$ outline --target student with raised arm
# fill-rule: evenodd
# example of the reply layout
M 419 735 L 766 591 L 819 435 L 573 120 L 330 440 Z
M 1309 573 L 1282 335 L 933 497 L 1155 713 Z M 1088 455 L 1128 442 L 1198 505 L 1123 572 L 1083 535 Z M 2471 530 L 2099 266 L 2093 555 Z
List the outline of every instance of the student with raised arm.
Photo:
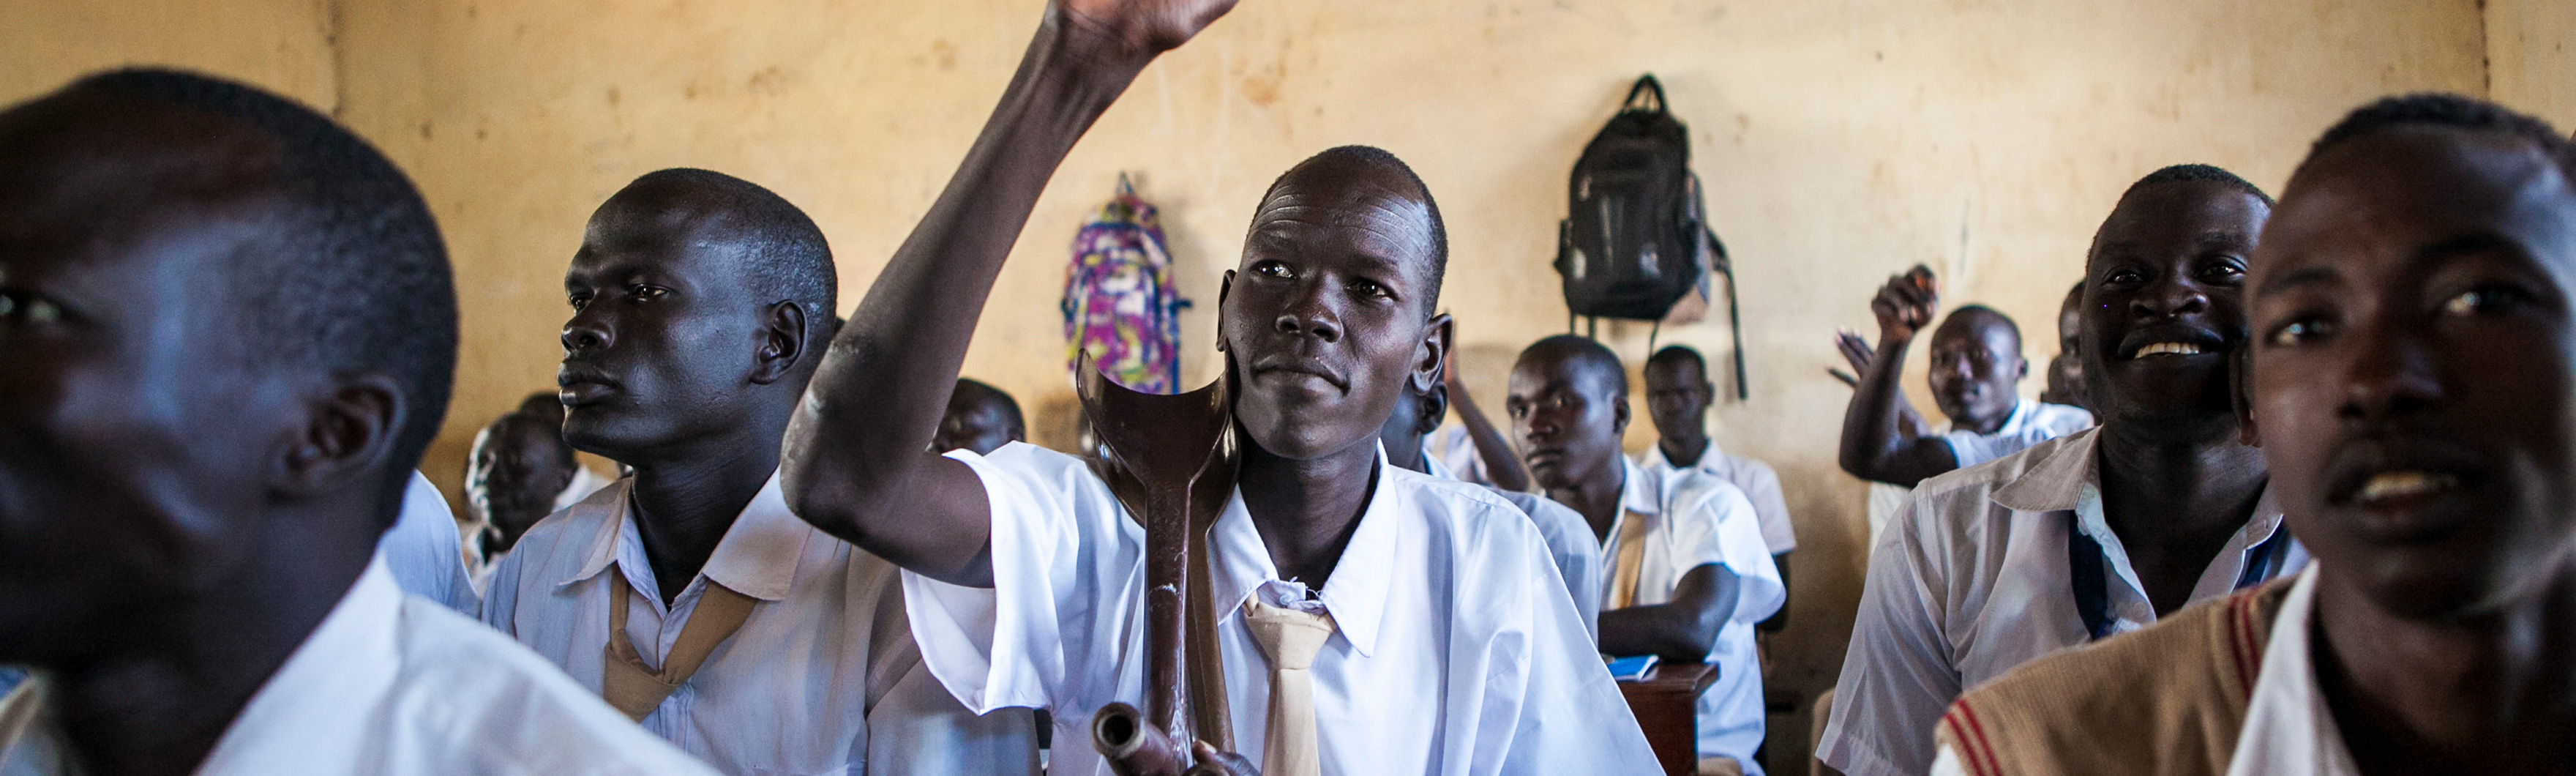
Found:
M 896 567 L 818 531 L 789 512 L 775 476 L 782 436 L 817 362 L 836 302 L 836 267 L 821 230 L 795 205 L 754 183 L 707 170 L 673 169 L 645 174 L 612 196 L 593 213 L 563 278 L 571 317 L 563 324 L 559 395 L 569 444 L 633 467 L 634 473 L 535 525 L 491 574 L 483 620 L 528 645 L 657 735 L 730 774 L 1035 774 L 1037 770 L 1034 715 L 1022 709 L 970 715 L 921 668 L 906 627 Z
M 1242 454 L 1237 494 L 1210 531 L 1212 584 L 1235 749 L 1270 775 L 1652 773 L 1658 766 L 1560 586 L 1540 536 L 1513 506 L 1483 489 L 1386 466 L 1376 436 L 1408 384 L 1425 390 L 1438 378 L 1451 327 L 1434 310 L 1447 253 L 1431 192 L 1400 161 L 1380 150 L 1346 147 L 1319 153 L 1280 176 L 1254 210 L 1241 261 L 1222 289 L 1218 323 Z M 1055 713 L 1055 773 L 1106 773 L 1087 732 L 1096 708 L 1142 699 L 1143 530 L 1080 459 L 1017 443 L 988 455 L 928 453 L 988 293 L 1047 180 L 1076 140 L 1157 54 L 1182 43 L 1229 8 L 1230 0 L 1061 0 L 1051 5 L 1011 85 L 947 188 L 874 283 L 825 359 L 790 431 L 783 467 L 789 502 L 804 519 L 905 567 L 905 598 L 926 665 L 972 710 L 1034 705 Z
M 426 203 L 408 179 L 373 147 L 319 113 L 246 85 L 164 69 L 101 73 L 0 113 L 0 562 L 0 663 L 33 667 L 36 674 L 0 701 L 0 773 L 8 776 L 366 774 L 373 776 L 711 776 L 711 770 L 644 732 L 526 649 L 439 604 L 401 592 L 377 549 L 445 412 L 457 357 L 457 308 L 446 252 Z
M 2252 265 L 2250 415 L 2289 525 L 2317 556 L 2305 571 L 2089 649 L 2035 662 L 1963 697 L 1943 721 L 1937 773 L 1985 776 L 2358 776 L 2576 773 L 2576 436 L 2576 148 L 2545 124 L 2485 102 L 2451 95 L 2413 95 L 2365 106 L 2325 133 L 2294 173 Z
M 1615 354 L 1597 342 L 1570 334 L 1542 339 L 1522 353 L 1511 374 L 1506 407 L 1533 478 L 1551 498 L 1580 513 L 1605 570 L 1599 626 L 1601 651 L 1613 656 L 1658 655 L 1667 662 L 1717 664 L 1720 676 L 1698 699 L 1696 745 L 1702 772 L 1763 774 L 1752 756 L 1764 738 L 1765 722 L 1760 662 L 1755 646 L 1754 625 L 1773 614 L 1785 601 L 1785 591 L 1763 540 L 1753 506 L 1731 482 L 1690 469 L 1652 474 L 1622 455 L 1620 437 L 1630 419 L 1626 375 Z
M 2185 165 L 2160 169 L 2129 187 L 2097 232 L 2088 255 L 2086 297 L 2079 339 L 2100 427 L 2039 444 L 1988 464 L 1926 479 L 1875 545 L 1819 758 L 1850 776 L 1908 776 L 1925 773 L 1933 760 L 1932 730 L 1957 694 L 2032 659 L 2146 625 L 2192 602 L 2215 599 L 2297 569 L 2306 555 L 2280 526 L 2259 451 L 2243 443 L 2233 402 L 2229 356 L 2247 337 L 2241 290 L 2246 264 L 2271 209 L 2270 199 L 2252 184 L 2213 166 Z

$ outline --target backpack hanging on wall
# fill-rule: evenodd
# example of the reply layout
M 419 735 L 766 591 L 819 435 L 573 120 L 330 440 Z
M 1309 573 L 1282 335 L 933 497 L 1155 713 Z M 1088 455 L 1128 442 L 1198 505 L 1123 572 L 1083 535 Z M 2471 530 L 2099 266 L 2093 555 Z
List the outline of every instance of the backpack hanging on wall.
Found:
M 1660 82 L 1650 74 L 1637 80 L 1618 112 L 1586 146 L 1570 177 L 1568 217 L 1560 223 L 1559 251 L 1555 261 L 1569 313 L 1569 332 L 1576 317 L 1642 320 L 1661 323 L 1685 297 L 1695 292 L 1710 300 L 1709 273 L 1726 274 L 1730 321 L 1740 322 L 1735 306 L 1735 281 L 1723 245 L 1704 221 L 1697 181 L 1689 167 L 1689 141 L 1686 126 L 1670 113 Z M 1741 333 L 1739 324 L 1734 329 L 1737 392 L 1741 401 L 1747 395 Z
M 1115 195 L 1075 235 L 1061 308 L 1064 315 L 1068 371 L 1076 367 L 1083 352 L 1091 352 L 1099 370 L 1121 385 L 1139 391 L 1164 394 L 1177 393 L 1180 382 L 1178 347 L 1180 310 L 1191 306 L 1173 286 L 1171 264 L 1155 208 L 1137 197 L 1123 172 Z

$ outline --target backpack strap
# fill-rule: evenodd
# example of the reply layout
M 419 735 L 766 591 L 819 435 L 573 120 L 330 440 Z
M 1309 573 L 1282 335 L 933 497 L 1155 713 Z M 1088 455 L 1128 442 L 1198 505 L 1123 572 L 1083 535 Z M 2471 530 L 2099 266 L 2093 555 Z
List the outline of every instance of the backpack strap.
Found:
M 1650 91 L 1653 98 L 1652 113 L 1667 113 L 1665 96 L 1658 80 L 1651 74 L 1646 74 L 1637 81 L 1622 104 L 1622 111 L 1637 110 L 1645 110 L 1637 105 L 1639 96 Z

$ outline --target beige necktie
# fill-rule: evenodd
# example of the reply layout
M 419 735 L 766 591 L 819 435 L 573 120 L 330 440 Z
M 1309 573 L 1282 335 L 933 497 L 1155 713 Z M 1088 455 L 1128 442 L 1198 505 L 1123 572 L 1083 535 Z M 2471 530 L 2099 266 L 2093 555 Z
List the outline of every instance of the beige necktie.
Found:
M 1604 607 L 1604 611 L 1627 608 L 1633 605 L 1638 584 L 1648 517 L 1632 511 L 1626 513 L 1616 536 L 1612 578 L 1609 600 Z
M 611 613 L 602 686 L 604 700 L 639 723 L 666 698 L 689 680 L 715 648 L 731 636 L 745 621 L 756 600 L 709 580 L 698 603 L 669 652 L 663 656 L 661 671 L 648 670 L 626 633 L 627 613 L 632 590 L 620 569 L 609 569 Z
M 1319 747 L 1310 668 L 1315 656 L 1337 628 L 1329 614 L 1306 612 L 1263 604 L 1256 600 L 1246 602 L 1245 620 L 1249 631 L 1271 662 L 1270 697 L 1266 730 L 1266 746 L 1261 766 L 1263 776 L 1321 776 Z

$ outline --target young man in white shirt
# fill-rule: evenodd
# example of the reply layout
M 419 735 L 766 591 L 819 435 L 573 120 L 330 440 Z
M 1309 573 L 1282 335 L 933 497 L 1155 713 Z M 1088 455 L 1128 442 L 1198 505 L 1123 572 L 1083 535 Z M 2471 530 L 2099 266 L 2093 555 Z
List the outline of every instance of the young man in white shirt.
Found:
M 559 413 L 552 423 L 543 416 L 515 410 L 492 421 L 477 433 L 470 450 L 466 478 L 466 503 L 471 517 L 464 550 L 468 575 L 478 596 L 487 591 L 490 575 L 530 528 L 547 516 L 571 504 L 556 504 L 583 471 L 573 449 L 561 437 Z
M 0 114 L 0 364 L 0 557 L 0 662 L 38 670 L 0 710 L 0 775 L 33 776 L 84 773 L 214 776 L 292 774 L 710 774 L 709 770 L 641 731 L 523 648 L 445 608 L 401 592 L 375 551 L 444 412 L 455 364 L 457 309 L 444 249 L 422 197 L 382 154 L 320 114 L 250 87 L 170 70 L 124 70 L 97 75 Z
M 1761 673 L 1752 627 L 1778 610 L 1786 596 L 1750 504 L 1732 483 L 1694 471 L 1678 470 L 1660 478 L 1638 467 L 1620 452 L 1620 438 L 1630 418 L 1626 376 L 1615 355 L 1597 342 L 1569 334 L 1543 339 L 1523 352 L 1511 374 L 1506 408 L 1532 478 L 1550 498 L 1574 508 L 1584 518 L 1601 555 L 1605 578 L 1599 623 L 1601 652 L 1616 656 L 1655 654 L 1668 661 L 1718 664 L 1720 677 L 1698 700 L 1698 755 L 1705 760 L 1724 758 L 1750 775 L 1763 772 L 1752 756 L 1762 742 L 1765 725 Z
M 632 466 L 636 473 L 537 524 L 493 573 L 483 617 L 534 649 L 654 732 L 729 774 L 1025 774 L 1036 772 L 1035 722 L 1025 709 L 971 715 L 921 670 L 908 633 L 894 565 L 822 534 L 788 512 L 775 476 L 782 434 L 830 332 L 837 274 L 825 238 L 803 211 L 758 185 L 710 171 L 679 169 L 645 174 L 595 211 L 564 279 L 571 306 L 560 376 L 565 439 L 575 447 Z
M 1789 578 L 1788 554 L 1796 548 L 1795 532 L 1776 473 L 1767 463 L 1724 453 L 1706 433 L 1707 414 L 1716 397 L 1714 384 L 1707 378 L 1705 360 L 1698 351 L 1682 344 L 1664 347 L 1651 355 L 1642 370 L 1650 419 L 1658 432 L 1658 441 L 1639 459 L 1640 466 L 1659 479 L 1674 471 L 1692 470 L 1727 481 L 1737 487 L 1751 503 L 1758 520 L 1765 547 L 1772 556 L 1786 592 Z M 1787 607 L 1785 597 L 1779 613 L 1761 623 L 1760 630 L 1773 633 L 1785 626 Z
M 2358 110 L 2324 134 L 2293 176 L 2252 267 L 2250 412 L 2291 526 L 2315 550 L 2316 563 L 2298 577 L 2108 644 L 2034 664 L 1962 699 L 1944 723 L 1944 773 L 2352 776 L 2434 773 L 2542 774 L 2576 770 L 2576 563 L 2576 147 L 2544 123 L 2471 98 L 2431 94 L 2388 99 Z M 2244 598 L 2277 602 L 2270 617 L 2242 615 Z M 2053 675 L 2098 676 L 2094 683 L 2033 682 Z M 2157 680 L 2198 674 L 2227 682 Z
M 1911 488 L 1927 477 L 1980 464 L 2094 425 L 2094 415 L 2077 407 L 2021 400 L 2017 390 L 2028 371 L 2018 327 L 2007 315 L 1979 304 L 1956 308 L 1932 334 L 1928 387 L 1945 420 L 1938 426 L 1927 424 L 1904 397 L 1899 382 L 1911 341 L 1930 323 L 1937 308 L 1937 281 L 1927 267 L 1918 265 L 1906 273 L 1891 277 L 1871 301 L 1881 334 L 1874 349 L 1847 331 L 1837 339 L 1859 377 L 1844 420 L 1839 459 L 1844 471 L 1872 483 L 1868 505 L 1873 545 Z
M 2297 569 L 2305 554 L 2280 526 L 2280 512 L 2267 497 L 2262 455 L 2240 439 L 2228 354 L 2246 339 L 2242 286 L 2247 259 L 2270 211 L 2270 199 L 2252 185 L 2216 167 L 2184 165 L 2162 169 L 2131 185 L 2097 233 L 2087 263 L 2086 302 L 2080 337 L 2099 428 L 2040 444 L 1997 461 L 1925 480 L 1874 548 L 1854 630 L 1819 753 L 1821 760 L 1851 776 L 1919 775 L 1933 762 L 1932 728 L 1958 693 L 2030 660 L 2115 633 L 2135 630 L 2190 603 L 2219 597 Z
M 1538 530 L 1588 632 L 1594 634 L 1603 583 L 1599 545 L 1590 527 L 1570 508 L 1538 494 L 1505 490 L 1497 487 L 1485 486 L 1493 493 L 1518 507 Z M 1438 428 L 1447 411 L 1445 379 L 1422 392 L 1407 386 L 1396 408 L 1381 429 L 1379 439 L 1389 465 L 1447 479 L 1458 479 L 1449 467 L 1427 451 L 1428 435 Z
M 1538 533 L 1513 506 L 1484 489 L 1385 466 L 1376 436 L 1407 386 L 1426 390 L 1439 376 L 1451 326 L 1435 309 L 1446 244 L 1429 189 L 1386 152 L 1348 146 L 1316 155 L 1277 179 L 1254 212 L 1239 268 L 1225 280 L 1218 317 L 1241 459 L 1236 491 L 1207 540 L 1234 749 L 1272 776 L 1398 773 L 1429 774 L 1648 773 L 1657 765 L 1558 581 Z M 1017 443 L 989 455 L 926 453 L 990 289 L 1050 174 L 1084 131 L 1160 52 L 1180 44 L 1232 6 L 1230 0 L 1060 0 L 1051 6 L 999 107 L 936 204 L 879 276 L 827 355 L 789 436 L 784 482 L 798 515 L 904 566 L 907 602 L 926 663 L 968 707 L 1045 706 L 1057 722 L 1052 770 L 1070 775 L 1106 771 L 1087 741 L 1096 708 L 1143 697 L 1143 531 L 1082 460 Z M 1294 651 L 1276 633 L 1323 634 Z

